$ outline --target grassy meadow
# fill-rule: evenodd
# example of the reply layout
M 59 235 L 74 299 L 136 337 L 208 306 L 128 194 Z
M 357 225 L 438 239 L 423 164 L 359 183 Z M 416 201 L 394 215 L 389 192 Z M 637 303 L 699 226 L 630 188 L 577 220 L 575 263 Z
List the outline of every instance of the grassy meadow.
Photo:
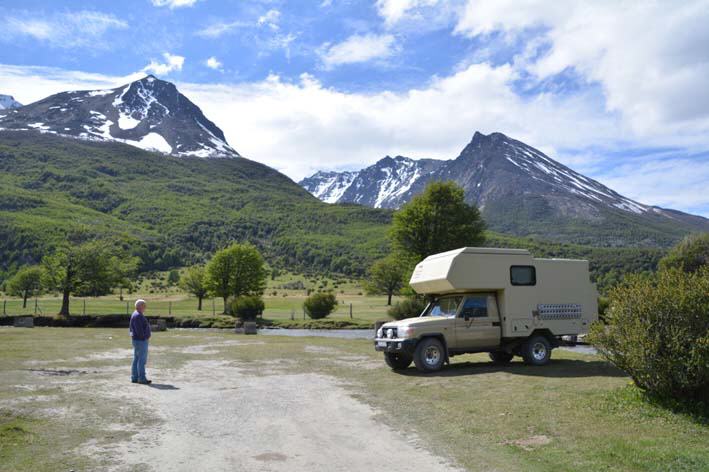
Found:
M 238 382 L 246 388 L 257 378 L 311 373 L 331 379 L 348 390 L 351 402 L 363 402 L 375 409 L 377 423 L 404 432 L 421 446 L 469 471 L 580 471 L 709 471 L 709 427 L 706 419 L 675 413 L 646 403 L 624 374 L 597 357 L 557 349 L 549 366 L 534 368 L 515 360 L 508 366 L 494 366 L 484 354 L 457 356 L 451 365 L 436 375 L 420 375 L 413 367 L 399 374 L 388 369 L 369 341 L 257 335 L 249 337 L 222 331 L 172 330 L 154 335 L 148 373 L 158 382 L 169 383 L 171 389 L 150 391 L 151 402 L 175 401 L 178 408 L 180 395 L 199 387 L 204 380 L 183 376 L 197 366 L 210 366 L 205 378 L 218 380 L 224 368 L 240 368 Z M 123 329 L 0 328 L 0 466 L 0 470 L 102 470 L 120 466 L 122 446 L 147 425 L 159 435 L 164 421 L 148 407 L 138 423 L 133 417 L 127 373 L 130 353 Z M 265 405 L 292 391 L 263 392 Z M 241 444 L 233 444 L 233 453 L 238 455 Z M 190 426 L 170 423 L 170 429 Z
M 284 273 L 269 281 L 264 296 L 266 309 L 262 317 L 267 320 L 300 322 L 304 319 L 302 304 L 307 296 L 307 290 L 332 289 L 340 303 L 336 311 L 327 318 L 369 326 L 376 320 L 387 318 L 386 296 L 367 296 L 359 281 L 344 278 L 310 277 L 298 274 Z M 148 316 L 173 316 L 177 318 L 203 318 L 217 316 L 223 313 L 223 299 L 204 298 L 202 310 L 197 310 L 198 303 L 196 298 L 184 292 L 176 286 L 170 286 L 167 281 L 168 273 L 162 272 L 141 280 L 136 289 L 132 293 L 124 292 L 122 302 L 118 292 L 103 297 L 71 298 L 70 307 L 72 315 L 99 315 L 132 313 L 133 309 L 133 301 L 138 298 L 144 298 L 148 303 Z M 28 300 L 26 309 L 22 307 L 22 300 L 16 297 L 3 297 L 0 302 L 4 303 L 5 315 L 35 315 L 35 298 Z M 37 298 L 37 315 L 55 315 L 59 311 L 61 304 L 61 296 L 48 294 Z M 285 288 L 300 284 L 305 288 L 301 289 Z M 350 304 L 352 308 L 352 317 L 350 317 Z

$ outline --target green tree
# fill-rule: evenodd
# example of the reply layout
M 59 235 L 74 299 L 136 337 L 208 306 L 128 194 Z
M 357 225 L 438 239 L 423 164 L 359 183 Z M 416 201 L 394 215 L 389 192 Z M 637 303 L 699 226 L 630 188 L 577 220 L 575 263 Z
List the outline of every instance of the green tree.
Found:
M 178 270 L 169 270 L 167 281 L 169 286 L 174 286 L 179 284 L 180 280 L 180 275 Z
M 50 290 L 56 290 L 62 293 L 62 304 L 59 314 L 63 316 L 70 316 L 69 299 L 72 294 L 97 296 L 109 293 L 115 282 L 115 274 L 112 264 L 115 259 L 111 253 L 111 245 L 103 241 L 91 241 L 75 245 L 68 244 L 42 259 L 43 275 L 43 285 Z
M 224 302 L 224 313 L 228 313 L 228 297 L 237 297 L 244 295 L 262 295 L 265 289 L 268 273 L 262 256 L 254 246 L 248 244 L 235 244 L 225 249 L 218 251 L 206 267 L 207 287 L 211 293 L 222 298 Z
M 687 236 L 670 250 L 666 256 L 661 259 L 659 265 L 660 269 L 665 270 L 673 268 L 678 268 L 688 272 L 696 272 L 700 267 L 709 265 L 709 232 L 691 234 Z
M 40 266 L 27 266 L 20 269 L 7 283 L 7 289 L 10 295 L 23 297 L 23 308 L 26 308 L 27 304 L 27 299 L 32 296 L 39 293 L 41 289 L 41 281 L 42 271 Z
M 314 293 L 305 300 L 303 304 L 303 308 L 311 319 L 318 319 L 325 318 L 337 308 L 338 304 L 335 294 L 331 293 Z
M 257 295 L 245 295 L 237 298 L 232 302 L 230 310 L 231 314 L 239 318 L 244 321 L 250 321 L 255 320 L 258 316 L 262 314 L 265 308 L 265 305 L 262 298 Z
M 179 284 L 182 289 L 198 298 L 198 311 L 202 311 L 202 306 L 203 298 L 207 295 L 208 291 L 206 281 L 206 274 L 204 266 L 192 266 L 186 270 L 186 272 L 181 276 Z
M 399 292 L 405 284 L 405 278 L 408 273 L 406 265 L 402 262 L 401 258 L 394 255 L 390 255 L 375 262 L 370 269 L 368 278 L 364 283 L 364 287 L 368 294 L 383 294 L 387 295 L 387 305 L 391 306 L 392 296 L 399 293 Z
M 112 256 L 110 265 L 113 271 L 113 284 L 119 288 L 119 299 L 123 302 L 123 289 L 129 289 L 130 291 L 137 273 L 140 262 L 140 258 L 124 254 Z
M 429 255 L 467 246 L 480 246 L 485 240 L 484 232 L 485 224 L 476 206 L 466 204 L 463 189 L 452 182 L 433 182 L 428 185 L 422 194 L 416 196 L 394 214 L 393 223 L 390 235 L 395 249 L 419 262 Z

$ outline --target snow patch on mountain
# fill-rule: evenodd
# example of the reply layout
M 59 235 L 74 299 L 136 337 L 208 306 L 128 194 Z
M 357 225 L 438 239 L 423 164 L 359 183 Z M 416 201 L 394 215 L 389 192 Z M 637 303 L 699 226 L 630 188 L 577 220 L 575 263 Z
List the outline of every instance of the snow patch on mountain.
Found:
M 11 109 L 22 107 L 21 103 L 15 100 L 13 96 L 0 94 L 0 110 Z

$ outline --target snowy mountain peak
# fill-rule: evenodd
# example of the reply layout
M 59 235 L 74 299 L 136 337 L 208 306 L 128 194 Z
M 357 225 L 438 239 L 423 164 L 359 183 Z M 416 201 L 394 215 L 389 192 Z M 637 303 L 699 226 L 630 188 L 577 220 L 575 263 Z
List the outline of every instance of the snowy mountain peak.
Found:
M 14 109 L 22 106 L 22 104 L 15 100 L 13 96 L 0 94 L 0 110 Z
M 191 156 L 204 158 L 239 157 L 238 153 L 228 144 L 222 130 L 204 116 L 200 109 L 186 97 L 180 93 L 174 84 L 159 79 L 151 74 L 116 89 L 64 92 L 51 96 L 22 108 L 18 112 L 0 118 L 0 129 L 23 130 L 35 130 L 83 139 L 121 142 L 145 149 L 181 157 Z
M 486 135 L 477 131 L 455 160 L 415 160 L 400 156 L 394 158 L 387 156 L 373 165 L 359 171 L 354 179 L 350 171 L 346 177 L 332 171 L 325 176 L 320 172 L 300 183 L 316 196 L 328 202 L 355 203 L 374 207 L 397 208 L 425 189 L 428 183 L 434 181 L 453 181 L 464 189 L 466 201 L 478 205 L 491 228 L 504 232 L 522 235 L 545 235 L 554 238 L 559 234 L 574 234 L 575 240 L 587 242 L 598 236 L 589 236 L 587 231 L 579 228 L 603 227 L 612 228 L 599 230 L 601 245 L 629 244 L 629 233 L 644 245 L 661 244 L 656 227 L 670 225 L 682 225 L 693 230 L 709 230 L 709 221 L 703 218 L 648 206 L 623 196 L 600 183 L 577 172 L 552 159 L 542 152 L 524 143 L 497 132 Z M 326 200 L 313 190 L 334 181 L 341 182 L 337 192 L 330 193 Z M 614 225 L 619 225 L 624 231 L 618 231 Z M 349 186 L 343 192 L 342 187 L 348 182 Z

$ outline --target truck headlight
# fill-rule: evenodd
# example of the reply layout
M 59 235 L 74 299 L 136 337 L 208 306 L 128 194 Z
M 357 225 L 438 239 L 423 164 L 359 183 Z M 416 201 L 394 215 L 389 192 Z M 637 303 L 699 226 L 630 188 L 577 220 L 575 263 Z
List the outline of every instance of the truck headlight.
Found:
M 382 338 L 383 334 L 383 329 L 381 327 L 377 330 L 376 335 L 377 338 Z
M 410 326 L 399 327 L 397 333 L 399 338 L 404 339 L 414 337 L 414 328 Z

